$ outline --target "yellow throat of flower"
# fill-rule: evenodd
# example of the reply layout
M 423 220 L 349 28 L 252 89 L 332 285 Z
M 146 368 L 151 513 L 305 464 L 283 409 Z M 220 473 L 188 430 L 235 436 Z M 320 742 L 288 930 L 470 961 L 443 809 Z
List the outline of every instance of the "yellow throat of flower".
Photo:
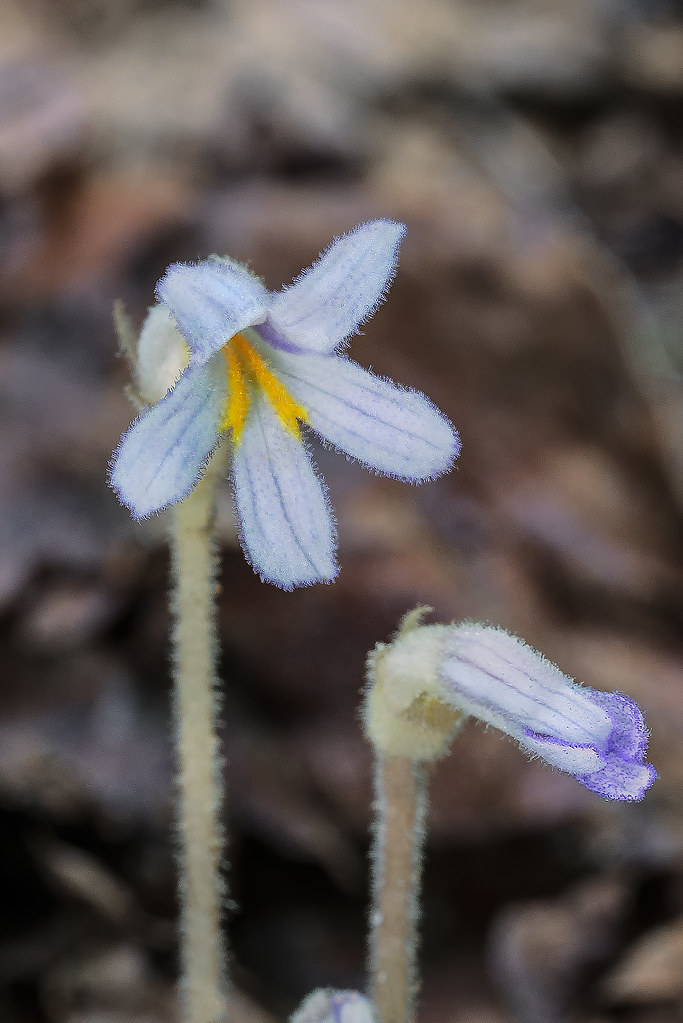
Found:
M 227 389 L 228 394 L 220 423 L 221 432 L 232 428 L 234 445 L 239 444 L 251 401 L 252 389 L 259 388 L 264 393 L 285 429 L 295 437 L 300 438 L 299 421 L 307 421 L 307 411 L 294 400 L 242 333 L 236 333 L 222 349 L 226 361 Z

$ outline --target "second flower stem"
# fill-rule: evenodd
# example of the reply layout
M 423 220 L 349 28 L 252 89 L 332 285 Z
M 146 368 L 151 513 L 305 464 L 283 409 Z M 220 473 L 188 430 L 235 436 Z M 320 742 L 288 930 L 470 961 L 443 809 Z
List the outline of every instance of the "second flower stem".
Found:
M 372 849 L 373 901 L 370 923 L 370 957 L 372 996 L 382 1023 L 414 1023 L 416 998 L 418 986 L 416 964 L 418 937 L 419 902 L 424 825 L 427 806 L 427 765 L 406 757 L 382 755 L 376 750 L 375 783 L 375 820 Z

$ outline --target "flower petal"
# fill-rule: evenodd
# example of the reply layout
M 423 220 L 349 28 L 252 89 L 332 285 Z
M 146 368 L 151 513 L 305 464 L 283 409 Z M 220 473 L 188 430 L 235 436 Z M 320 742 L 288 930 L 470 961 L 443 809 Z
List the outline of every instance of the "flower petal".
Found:
M 515 735 L 523 749 L 535 756 L 539 756 L 551 765 L 571 774 L 580 779 L 584 776 L 596 773 L 604 768 L 606 762 L 605 757 L 601 755 L 590 745 L 576 745 L 551 737 L 536 735 L 530 731 L 524 738 Z
M 640 800 L 658 775 L 652 765 L 642 763 L 648 744 L 648 733 L 642 713 L 636 703 L 621 693 L 611 692 L 591 691 L 591 699 L 608 713 L 612 722 L 612 729 L 609 737 L 604 767 L 597 772 L 577 775 L 578 780 L 588 788 L 606 798 L 634 800 Z
M 444 644 L 444 654 L 441 672 L 445 688 L 456 705 L 519 739 L 549 737 L 564 747 L 590 746 L 605 750 L 612 724 L 609 714 L 592 699 L 593 691 L 576 684 L 553 664 L 522 641 L 501 629 L 485 626 L 464 624 L 451 629 Z
M 217 360 L 207 365 L 187 370 L 167 396 L 137 419 L 125 434 L 113 459 L 110 481 L 121 502 L 130 509 L 135 519 L 142 519 L 185 497 L 196 484 L 202 468 L 218 441 L 218 424 L 226 393 L 225 374 L 221 374 L 221 364 Z
M 155 404 L 164 397 L 186 368 L 189 360 L 188 347 L 165 306 L 158 304 L 150 308 L 141 329 L 137 350 L 136 380 L 139 393 L 146 403 L 150 405 Z
M 624 761 L 616 754 L 611 753 L 607 755 L 605 766 L 597 772 L 585 775 L 576 775 L 578 781 L 590 790 L 605 798 L 617 800 L 640 801 L 643 797 L 646 790 L 653 784 L 657 777 L 657 772 L 651 764 L 636 762 Z
M 157 298 L 171 310 L 181 334 L 186 338 L 191 350 L 193 362 L 205 362 L 234 335 L 249 326 L 264 320 L 267 312 L 269 296 L 261 281 L 238 264 L 217 258 L 191 265 L 178 263 L 170 266 L 156 288 Z
M 236 500 L 245 554 L 261 577 L 285 589 L 333 579 L 337 573 L 335 557 L 335 532 L 326 496 L 301 440 L 284 428 L 269 402 L 262 394 L 254 393 L 242 434 L 234 453 L 233 468 Z
M 320 353 L 330 352 L 357 329 L 359 325 L 373 313 L 384 297 L 396 270 L 399 246 L 405 231 L 405 226 L 382 218 L 359 226 L 351 232 L 335 240 L 316 262 L 289 287 L 272 297 L 270 318 L 276 331 L 282 333 L 289 343 L 304 351 Z
M 392 382 L 376 376 L 346 358 L 335 356 L 288 355 L 277 351 L 270 359 L 279 377 L 293 397 L 306 408 L 310 425 L 331 444 L 379 472 L 408 481 L 418 482 L 434 478 L 449 469 L 460 450 L 459 436 L 451 424 L 421 392 L 401 388 Z
M 609 739 L 609 751 L 614 752 L 625 759 L 637 760 L 642 758 L 647 750 L 648 740 L 648 733 L 642 713 L 635 702 L 621 693 L 590 690 L 590 699 L 608 714 L 612 722 L 612 728 Z

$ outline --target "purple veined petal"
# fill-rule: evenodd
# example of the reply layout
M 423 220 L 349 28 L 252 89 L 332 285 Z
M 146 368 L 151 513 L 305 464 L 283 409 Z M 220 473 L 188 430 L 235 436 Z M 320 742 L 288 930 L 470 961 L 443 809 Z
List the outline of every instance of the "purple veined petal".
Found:
M 653 767 L 642 762 L 643 750 L 637 760 L 622 757 L 616 752 L 601 753 L 589 747 L 571 746 L 550 737 L 529 735 L 519 742 L 528 752 L 540 756 L 550 764 L 572 775 L 585 787 L 605 798 L 622 801 L 637 801 L 643 798 L 645 792 L 658 776 Z M 609 697 L 616 694 L 604 693 L 600 696 Z
M 226 394 L 225 372 L 218 359 L 205 365 L 186 370 L 173 388 L 160 402 L 144 413 L 135 421 L 124 436 L 113 458 L 110 481 L 121 502 L 128 507 L 135 519 L 142 519 L 184 498 L 193 488 L 218 440 L 218 425 Z
M 553 737 L 537 735 L 532 730 L 526 730 L 522 736 L 515 735 L 523 749 L 534 756 L 539 756 L 549 764 L 579 778 L 602 770 L 606 763 L 605 756 L 600 754 L 595 748 L 589 745 L 572 744 Z
M 321 482 L 316 475 L 302 441 L 285 429 L 266 397 L 256 391 L 253 396 L 240 440 L 235 449 L 233 465 L 236 504 L 241 526 L 241 540 L 247 557 L 261 577 L 285 589 L 334 579 L 338 571 L 335 558 L 335 531 L 327 499 Z
M 595 773 L 574 776 L 588 789 L 607 799 L 623 801 L 639 801 L 657 778 L 657 773 L 652 765 L 636 761 L 624 760 L 613 752 L 606 755 L 605 765 Z
M 590 699 L 608 714 L 612 722 L 612 730 L 609 737 L 608 751 L 629 760 L 642 760 L 648 746 L 648 734 L 642 713 L 636 703 L 621 693 L 590 690 Z
M 256 335 L 258 340 L 265 343 L 268 347 L 287 353 L 298 355 L 302 352 L 301 348 L 296 344 L 290 341 L 280 332 L 275 328 L 269 316 L 268 316 L 265 321 L 252 328 Z
M 612 722 L 612 728 L 601 748 L 572 747 L 553 737 L 536 735 L 528 731 L 520 742 L 528 751 L 539 755 L 549 763 L 572 774 L 581 784 L 605 798 L 617 800 L 640 800 L 658 775 L 652 766 L 642 762 L 647 746 L 647 733 L 642 714 L 636 704 L 623 694 L 586 690 L 594 702 L 607 711 Z
M 172 314 L 181 333 L 188 342 L 194 364 L 205 362 L 233 336 L 240 331 L 265 319 L 270 298 L 263 284 L 253 275 L 239 265 L 218 259 L 214 259 L 194 264 L 176 263 L 169 267 L 157 285 L 156 291 L 158 299 L 165 304 Z
M 592 699 L 593 691 L 576 684 L 557 667 L 521 640 L 501 629 L 477 624 L 464 623 L 450 629 L 444 642 L 441 672 L 444 688 L 455 705 L 521 740 L 525 735 L 549 736 L 566 747 L 605 749 L 613 725 L 609 714 Z
M 329 353 L 353 333 L 374 312 L 385 296 L 396 270 L 400 243 L 405 232 L 404 225 L 380 219 L 359 226 L 349 233 L 336 239 L 311 267 L 303 272 L 292 285 L 272 297 L 270 313 L 271 326 L 283 339 L 282 348 L 286 343 L 308 353 Z
M 402 388 L 369 372 L 354 362 L 339 356 L 291 355 L 276 351 L 271 359 L 279 377 L 293 397 L 306 408 L 310 426 L 334 446 L 375 470 L 406 481 L 419 482 L 434 478 L 448 470 L 460 451 L 459 437 L 451 424 L 422 393 Z

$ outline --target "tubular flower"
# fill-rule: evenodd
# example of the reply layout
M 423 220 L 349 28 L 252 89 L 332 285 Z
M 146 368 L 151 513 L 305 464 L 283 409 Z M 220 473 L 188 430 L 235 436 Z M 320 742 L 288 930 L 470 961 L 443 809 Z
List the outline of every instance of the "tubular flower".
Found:
M 418 757 L 428 759 L 443 755 L 457 727 L 470 714 L 515 738 L 523 750 L 574 776 L 581 784 L 606 799 L 639 801 L 657 776 L 653 766 L 644 762 L 648 736 L 642 714 L 634 702 L 621 693 L 597 691 L 576 683 L 523 641 L 499 628 L 472 623 L 453 625 L 420 625 L 400 633 L 390 645 L 380 645 L 369 659 L 370 699 L 367 704 L 366 727 L 370 737 L 388 752 L 408 756 L 415 747 Z M 450 718 L 434 713 L 439 707 L 453 712 Z M 423 725 L 416 734 L 416 723 Z
M 447 471 L 459 452 L 459 439 L 452 425 L 422 394 L 373 375 L 338 352 L 344 342 L 381 303 L 395 272 L 404 226 L 384 219 L 364 224 L 337 240 L 290 286 L 277 293 L 269 293 L 259 279 L 234 262 L 216 258 L 193 265 L 173 264 L 157 286 L 157 296 L 172 316 L 189 352 L 189 363 L 165 397 L 139 417 L 124 436 L 113 460 L 110 482 L 135 519 L 141 519 L 181 500 L 193 489 L 222 435 L 230 434 L 233 450 L 232 471 L 243 549 L 262 578 L 285 588 L 333 579 L 337 572 L 335 529 L 325 489 L 312 464 L 301 430 L 301 423 L 311 428 L 327 443 L 381 473 L 412 482 L 423 482 Z

